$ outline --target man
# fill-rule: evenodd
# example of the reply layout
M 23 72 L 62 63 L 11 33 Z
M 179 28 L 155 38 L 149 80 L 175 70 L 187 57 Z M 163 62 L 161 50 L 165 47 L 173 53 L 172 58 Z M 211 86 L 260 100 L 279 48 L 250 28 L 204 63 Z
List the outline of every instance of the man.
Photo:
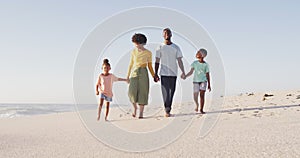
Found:
M 156 52 L 155 73 L 154 81 L 156 82 L 159 80 L 158 73 L 159 66 L 161 66 L 160 73 L 161 87 L 164 103 L 166 115 L 164 116 L 169 117 L 172 115 L 170 114 L 172 107 L 172 102 L 176 87 L 177 71 L 178 67 L 178 65 L 182 72 L 182 73 L 181 77 L 184 78 L 185 74 L 184 67 L 182 61 L 182 53 L 179 47 L 171 41 L 172 33 L 170 29 L 166 27 L 163 31 L 164 43 L 163 43 L 157 48 Z

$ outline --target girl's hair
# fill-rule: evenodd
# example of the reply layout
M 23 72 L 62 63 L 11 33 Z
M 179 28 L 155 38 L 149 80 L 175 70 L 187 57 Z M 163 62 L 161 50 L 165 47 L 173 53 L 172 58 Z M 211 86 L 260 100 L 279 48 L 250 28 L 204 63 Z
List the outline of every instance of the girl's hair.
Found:
M 105 66 L 110 66 L 109 60 L 108 59 L 104 59 L 103 62 L 102 66 L 107 65 Z
M 147 39 L 145 35 L 140 33 L 137 33 L 132 36 L 132 41 L 133 43 L 142 44 L 146 44 L 147 40 Z

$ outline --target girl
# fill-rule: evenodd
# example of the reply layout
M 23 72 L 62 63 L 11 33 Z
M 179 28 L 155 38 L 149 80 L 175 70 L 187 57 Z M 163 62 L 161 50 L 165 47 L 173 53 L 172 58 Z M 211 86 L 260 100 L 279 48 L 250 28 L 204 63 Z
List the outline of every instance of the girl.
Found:
M 109 111 L 109 106 L 112 99 L 113 94 L 112 91 L 113 82 L 118 81 L 127 81 L 127 79 L 119 78 L 118 78 L 114 75 L 108 72 L 112 69 L 111 68 L 108 59 L 104 59 L 103 62 L 102 66 L 102 70 L 103 72 L 99 75 L 98 80 L 96 86 L 96 95 L 99 95 L 99 88 L 100 90 L 100 102 L 98 108 L 98 112 L 97 119 L 99 122 L 102 106 L 105 99 L 106 103 L 106 112 L 105 121 L 107 121 L 107 119 Z
M 200 113 L 205 114 L 205 112 L 203 111 L 205 99 L 205 94 L 206 88 L 210 91 L 211 91 L 210 80 L 209 69 L 208 64 L 204 61 L 204 57 L 206 57 L 207 53 L 208 52 L 204 49 L 200 49 L 196 54 L 196 58 L 199 60 L 194 61 L 191 65 L 191 69 L 185 77 L 187 77 L 193 74 L 194 70 L 195 72 L 193 80 L 194 98 L 195 105 L 196 103 L 195 111 L 198 112 L 199 103 L 198 102 L 198 97 L 200 91 Z

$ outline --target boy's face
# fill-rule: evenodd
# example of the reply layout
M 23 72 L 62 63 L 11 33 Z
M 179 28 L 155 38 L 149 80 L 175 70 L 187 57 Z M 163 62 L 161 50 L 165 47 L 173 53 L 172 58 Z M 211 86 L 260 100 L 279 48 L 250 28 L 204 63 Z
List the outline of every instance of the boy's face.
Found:
M 196 54 L 196 58 L 202 58 L 202 55 L 200 51 L 199 50 Z
M 110 69 L 110 66 L 106 65 L 102 65 L 104 66 L 102 68 L 105 73 L 108 73 Z

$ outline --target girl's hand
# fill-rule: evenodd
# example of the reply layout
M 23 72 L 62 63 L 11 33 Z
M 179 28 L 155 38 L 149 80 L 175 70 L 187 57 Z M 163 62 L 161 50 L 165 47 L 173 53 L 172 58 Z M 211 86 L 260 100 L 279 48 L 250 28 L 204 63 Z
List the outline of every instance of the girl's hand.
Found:
M 96 95 L 99 95 L 99 91 L 96 91 Z
M 130 80 L 129 77 L 127 77 L 126 81 L 129 85 Z
M 209 84 L 208 87 L 209 93 L 211 90 L 211 86 Z

